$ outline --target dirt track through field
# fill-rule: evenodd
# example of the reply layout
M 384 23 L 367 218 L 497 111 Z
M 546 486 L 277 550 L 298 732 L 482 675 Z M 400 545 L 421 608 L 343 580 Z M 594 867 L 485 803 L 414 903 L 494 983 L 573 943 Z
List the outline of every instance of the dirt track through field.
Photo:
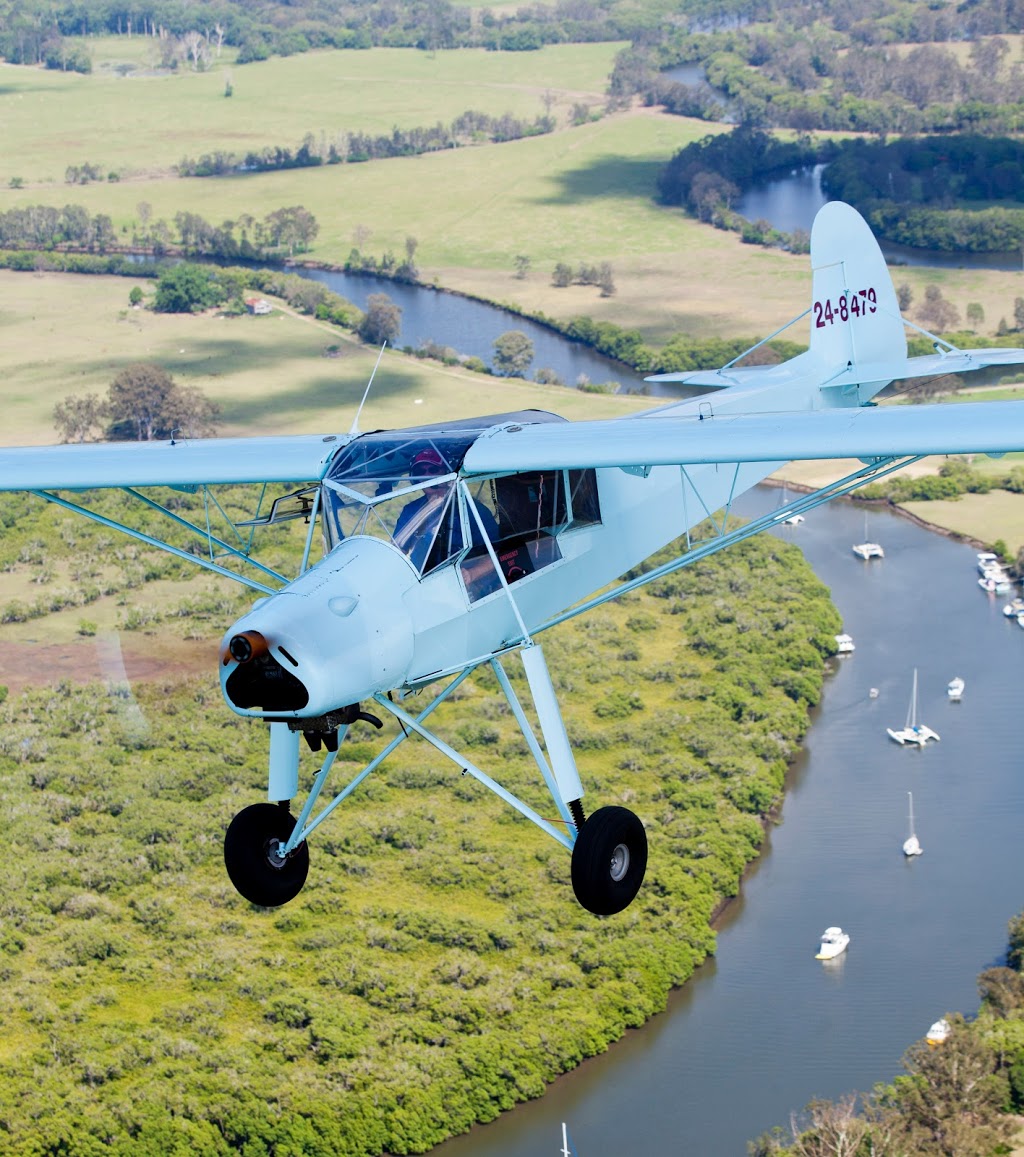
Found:
M 215 640 L 192 641 L 144 637 L 112 645 L 109 636 L 54 644 L 7 642 L 0 645 L 0 685 L 6 685 L 12 695 L 30 686 L 44 686 L 64 681 L 79 683 L 127 680 L 132 683 L 177 679 L 216 670 L 217 653 Z

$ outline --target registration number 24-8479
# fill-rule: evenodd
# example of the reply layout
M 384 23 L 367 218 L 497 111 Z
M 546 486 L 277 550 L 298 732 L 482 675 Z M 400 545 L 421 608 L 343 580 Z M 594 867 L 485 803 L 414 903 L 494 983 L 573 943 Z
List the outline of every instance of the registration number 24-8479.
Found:
M 816 328 L 823 328 L 837 322 L 845 323 L 853 318 L 862 317 L 877 312 L 877 295 L 874 287 L 842 294 L 835 305 L 829 300 L 814 302 L 813 307 Z

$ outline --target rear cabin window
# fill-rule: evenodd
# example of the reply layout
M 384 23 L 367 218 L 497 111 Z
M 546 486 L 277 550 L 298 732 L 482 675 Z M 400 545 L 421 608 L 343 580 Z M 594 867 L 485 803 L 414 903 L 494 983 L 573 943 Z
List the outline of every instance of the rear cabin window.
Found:
M 493 547 L 505 579 L 510 585 L 562 558 L 557 536 L 563 531 L 600 521 L 596 476 L 593 470 L 571 471 L 555 470 L 523 473 L 495 479 L 469 490 L 473 501 L 487 508 L 497 521 L 498 537 Z M 477 600 L 501 587 L 485 545 L 473 545 L 462 564 L 462 573 L 471 600 Z

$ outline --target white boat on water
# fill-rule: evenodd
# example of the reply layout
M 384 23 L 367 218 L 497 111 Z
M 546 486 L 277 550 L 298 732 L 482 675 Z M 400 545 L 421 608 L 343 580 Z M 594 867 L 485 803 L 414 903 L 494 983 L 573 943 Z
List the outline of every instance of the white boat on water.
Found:
M 904 729 L 895 730 L 890 728 L 886 731 L 892 739 L 901 745 L 916 745 L 922 747 L 931 739 L 938 741 L 941 737 L 935 732 L 926 726 L 917 723 L 917 670 L 915 667 L 913 677 L 912 692 Z
M 937 1046 L 945 1042 L 951 1031 L 951 1027 L 948 1021 L 944 1017 L 932 1024 L 926 1035 L 926 1040 L 929 1046 Z
M 838 654 L 845 654 L 855 652 L 855 646 L 854 641 L 850 635 L 846 634 L 840 634 L 835 636 Z
M 1020 617 L 1024 612 L 1024 598 L 1016 597 L 1003 606 L 1003 614 L 1007 617 Z
M 822 936 L 819 950 L 815 958 L 819 960 L 828 960 L 839 956 L 847 947 L 851 937 L 839 927 L 833 926 L 826 929 Z
M 947 696 L 951 701 L 958 702 L 961 700 L 965 686 L 965 682 L 961 677 L 957 676 L 950 681 L 947 686 Z
M 862 543 L 853 545 L 852 550 L 854 554 L 866 561 L 875 558 L 884 558 L 884 551 L 880 544 L 869 542 Z
M 915 833 L 913 812 L 912 793 L 908 791 L 909 809 L 909 836 L 904 842 L 902 848 L 904 855 L 908 857 L 912 857 L 922 854 L 923 850 Z
M 884 550 L 879 544 L 867 540 L 867 514 L 864 515 L 864 536 L 865 540 L 862 543 L 853 545 L 852 550 L 855 555 L 866 561 L 873 558 L 884 558 Z

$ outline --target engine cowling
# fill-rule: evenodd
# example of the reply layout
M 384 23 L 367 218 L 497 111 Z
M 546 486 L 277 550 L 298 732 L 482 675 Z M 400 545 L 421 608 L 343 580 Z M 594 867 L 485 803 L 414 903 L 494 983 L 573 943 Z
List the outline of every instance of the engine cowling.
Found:
M 406 559 L 391 545 L 369 538 L 353 538 L 342 543 L 324 559 L 278 593 L 260 601 L 225 633 L 221 646 L 221 687 L 228 705 L 240 715 L 277 718 L 321 716 L 402 684 L 413 657 L 414 633 L 405 598 L 418 579 Z

